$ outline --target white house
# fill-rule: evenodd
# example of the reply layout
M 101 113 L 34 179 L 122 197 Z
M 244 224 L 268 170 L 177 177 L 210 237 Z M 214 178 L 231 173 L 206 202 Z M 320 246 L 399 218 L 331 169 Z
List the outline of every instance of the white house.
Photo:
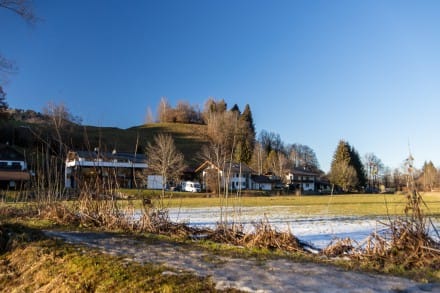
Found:
M 102 152 L 97 149 L 93 151 L 70 151 L 67 156 L 65 164 L 65 186 L 68 188 L 74 188 L 83 183 L 98 178 L 118 187 L 132 188 L 139 184 L 143 185 L 144 177 L 143 171 L 147 168 L 146 157 L 142 154 L 123 153 L 111 152 Z
M 227 184 L 228 189 L 232 190 L 247 189 L 251 189 L 251 175 L 253 172 L 245 163 L 241 163 L 229 162 L 224 164 L 224 166 L 220 167 L 210 161 L 206 161 L 198 167 L 195 171 L 195 173 L 201 173 L 202 181 L 202 185 L 205 190 L 208 186 L 208 179 L 209 173 L 212 173 L 220 175 L 221 185 L 224 186 Z
M 286 176 L 286 181 L 289 187 L 289 189 L 294 190 L 308 192 L 313 192 L 317 190 L 317 179 L 319 178 L 319 174 L 315 172 L 307 170 L 303 168 L 293 168 L 287 172 L 285 176 Z
M 251 175 L 252 182 L 252 186 L 251 189 L 255 190 L 270 191 L 275 190 L 276 186 L 280 184 L 280 180 L 279 179 L 275 179 L 270 176 L 262 175 Z
M 30 180 L 30 175 L 27 171 L 27 164 L 24 155 L 13 147 L 7 144 L 0 146 L 0 188 L 17 188 L 21 186 Z

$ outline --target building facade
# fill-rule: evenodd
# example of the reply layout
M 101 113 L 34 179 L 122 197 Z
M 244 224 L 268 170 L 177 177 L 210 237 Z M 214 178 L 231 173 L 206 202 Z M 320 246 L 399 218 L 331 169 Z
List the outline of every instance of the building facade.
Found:
M 65 164 L 65 188 L 79 188 L 86 184 L 91 184 L 98 181 L 99 182 L 115 188 L 126 188 L 143 187 L 145 184 L 145 176 L 144 171 L 148 168 L 145 155 L 141 154 L 122 153 L 112 152 L 100 152 L 97 148 L 93 151 L 70 151 L 67 156 Z
M 29 183 L 30 179 L 30 174 L 27 170 L 27 165 L 25 157 L 22 153 L 13 147 L 8 145 L 0 145 L 0 189 L 19 189 L 25 187 Z

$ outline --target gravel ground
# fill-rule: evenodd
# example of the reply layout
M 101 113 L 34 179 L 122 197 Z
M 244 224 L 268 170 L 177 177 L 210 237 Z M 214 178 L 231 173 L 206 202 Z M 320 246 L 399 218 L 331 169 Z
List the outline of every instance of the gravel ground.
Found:
M 373 274 L 345 271 L 334 266 L 310 263 L 300 263 L 285 259 L 270 260 L 264 261 L 228 257 L 212 255 L 207 252 L 186 246 L 164 242 L 147 243 L 130 237 L 105 233 L 73 232 L 45 231 L 48 236 L 62 239 L 68 243 L 81 244 L 101 250 L 102 252 L 125 257 L 129 260 L 145 263 L 163 264 L 175 270 L 188 271 L 201 276 L 211 276 L 218 289 L 234 288 L 250 292 L 440 292 L 440 283 L 421 284 L 404 278 Z M 164 273 L 175 274 L 170 271 Z

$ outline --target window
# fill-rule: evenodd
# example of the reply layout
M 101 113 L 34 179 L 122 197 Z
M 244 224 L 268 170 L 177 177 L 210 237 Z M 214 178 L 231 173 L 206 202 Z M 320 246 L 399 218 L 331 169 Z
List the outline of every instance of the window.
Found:
M 21 169 L 21 164 L 18 162 L 13 162 L 12 164 L 12 168 L 15 169 Z

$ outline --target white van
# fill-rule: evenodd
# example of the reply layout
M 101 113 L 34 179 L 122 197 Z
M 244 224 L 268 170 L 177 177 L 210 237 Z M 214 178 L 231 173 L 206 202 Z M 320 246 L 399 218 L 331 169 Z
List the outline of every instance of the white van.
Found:
M 191 181 L 184 181 L 186 182 L 182 182 L 182 191 L 191 192 L 201 192 L 201 187 L 200 183 Z

